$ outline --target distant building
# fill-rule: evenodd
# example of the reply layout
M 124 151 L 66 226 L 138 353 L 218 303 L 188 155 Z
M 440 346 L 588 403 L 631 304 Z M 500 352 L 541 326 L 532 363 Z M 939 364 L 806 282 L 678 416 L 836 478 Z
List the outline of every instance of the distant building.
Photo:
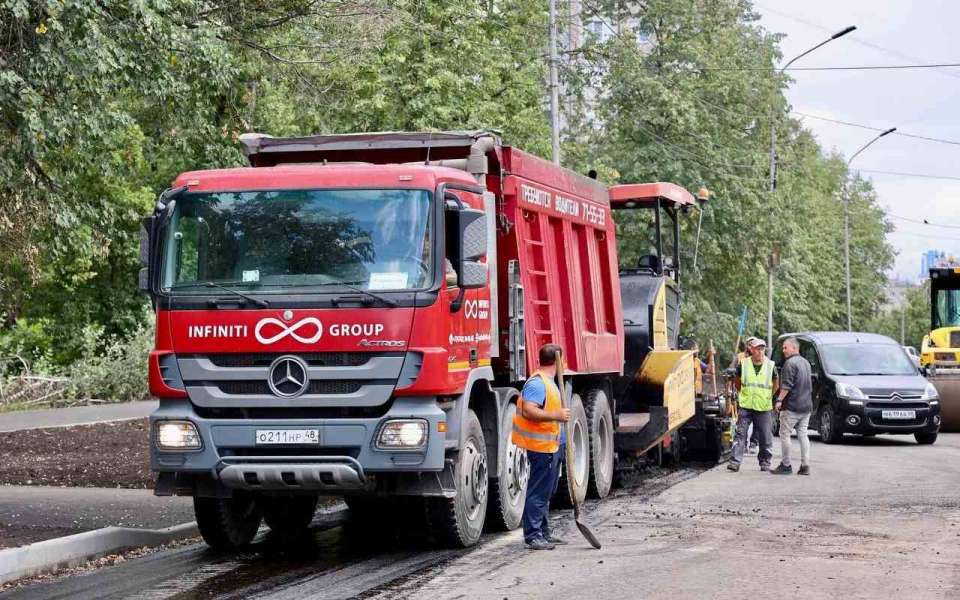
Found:
M 938 250 L 928 250 L 921 255 L 921 266 L 919 276 L 920 280 L 925 280 L 928 276 L 929 269 L 936 268 L 960 266 L 960 262 L 954 255 Z

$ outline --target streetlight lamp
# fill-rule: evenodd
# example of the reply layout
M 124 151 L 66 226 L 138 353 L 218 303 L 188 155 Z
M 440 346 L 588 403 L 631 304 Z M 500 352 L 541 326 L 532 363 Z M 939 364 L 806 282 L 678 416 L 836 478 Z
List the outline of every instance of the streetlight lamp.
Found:
M 809 54 L 830 42 L 856 30 L 856 26 L 851 25 L 837 32 L 827 39 L 812 47 L 788 61 L 784 66 L 777 71 L 777 75 L 782 75 L 789 66 L 799 59 Z M 769 153 L 770 166 L 769 171 L 769 190 L 772 194 L 775 190 L 776 174 L 776 129 L 774 121 L 771 114 L 771 137 Z
M 774 119 L 773 109 L 771 109 L 770 127 L 771 131 L 769 154 L 769 191 L 771 195 L 775 192 L 776 182 L 776 125 Z M 830 42 L 856 30 L 856 26 L 851 25 L 835 33 L 827 39 L 812 47 L 788 61 L 782 68 L 778 69 L 777 74 L 782 75 L 788 67 L 796 61 Z M 767 327 L 767 342 L 768 348 L 772 349 L 773 297 L 773 267 L 771 261 L 768 276 L 768 304 Z
M 847 321 L 848 331 L 852 331 L 851 288 L 849 252 L 849 244 L 850 240 L 849 229 L 849 187 L 845 176 L 843 187 L 844 231 L 845 267 L 845 274 L 847 317 Z M 853 160 L 861 153 L 881 138 L 896 131 L 895 127 L 884 131 L 873 138 L 859 149 L 848 159 L 846 163 L 848 170 Z

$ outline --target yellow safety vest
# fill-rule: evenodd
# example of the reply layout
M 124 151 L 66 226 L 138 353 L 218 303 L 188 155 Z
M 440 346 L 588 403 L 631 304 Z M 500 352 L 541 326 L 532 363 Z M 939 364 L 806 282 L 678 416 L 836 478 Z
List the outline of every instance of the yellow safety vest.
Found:
M 521 394 L 517 402 L 517 412 L 514 418 L 511 437 L 514 444 L 529 451 L 545 453 L 553 453 L 559 451 L 560 429 L 560 423 L 555 421 L 548 421 L 542 422 L 529 420 L 522 416 L 522 409 L 523 399 Z M 547 411 L 556 411 L 562 407 L 560 396 L 555 386 L 550 384 L 547 377 L 538 370 L 530 377 L 540 377 L 543 381 L 546 394 L 546 398 L 543 409 Z
M 769 359 L 765 358 L 762 367 L 757 371 L 752 359 L 743 360 L 740 365 L 741 387 L 739 395 L 739 404 L 740 408 L 758 411 L 769 411 L 773 409 L 772 396 L 772 384 L 774 369 L 774 363 Z

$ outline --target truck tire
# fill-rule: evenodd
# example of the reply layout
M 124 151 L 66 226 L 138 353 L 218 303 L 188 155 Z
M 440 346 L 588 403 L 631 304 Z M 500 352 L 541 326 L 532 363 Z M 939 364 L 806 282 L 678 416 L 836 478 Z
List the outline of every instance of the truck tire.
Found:
M 464 430 L 463 443 L 460 449 L 451 455 L 454 465 L 455 496 L 451 498 L 428 498 L 427 508 L 429 521 L 434 535 L 440 543 L 448 547 L 462 548 L 474 545 L 479 539 L 483 529 L 487 509 L 489 484 L 486 452 L 483 431 L 475 412 L 471 409 L 467 413 L 463 426 Z
M 938 436 L 938 432 L 920 432 L 913 434 L 918 444 L 923 445 L 930 445 L 934 444 Z
M 492 528 L 503 531 L 513 530 L 520 525 L 524 506 L 527 485 L 529 478 L 529 466 L 525 450 L 512 443 L 511 435 L 516 407 L 514 403 L 509 403 L 504 411 L 500 426 L 499 462 L 498 469 L 499 477 L 490 479 L 490 500 L 488 508 L 488 516 Z
M 574 470 L 577 480 L 578 502 L 583 503 L 586 498 L 590 471 L 589 425 L 584 407 L 579 395 L 575 393 L 571 396 L 570 406 L 573 435 L 573 440 L 568 439 L 567 443 L 573 443 L 574 462 L 575 466 Z M 565 464 L 561 465 L 559 485 L 553 499 L 553 504 L 559 507 L 572 507 L 571 488 L 567 481 Z M 566 457 L 564 453 L 564 461 Z
M 343 499 L 350 512 L 349 518 L 352 520 L 369 520 L 376 517 L 384 512 L 388 506 L 387 499 L 382 497 L 357 495 L 355 496 L 344 496 Z
M 818 416 L 818 429 L 820 436 L 822 442 L 826 444 L 836 444 L 842 442 L 843 434 L 839 429 L 839 424 L 831 405 L 825 405 L 821 407 Z
M 313 495 L 298 495 L 283 497 L 264 497 L 261 501 L 264 521 L 273 532 L 282 535 L 300 535 L 307 531 L 316 511 L 319 496 Z
M 588 391 L 586 397 L 585 410 L 589 428 L 590 464 L 588 495 L 593 498 L 605 498 L 609 493 L 613 482 L 614 464 L 614 434 L 612 414 L 609 401 L 604 390 L 599 388 L 595 388 Z
M 203 538 L 210 547 L 219 551 L 231 551 L 247 546 L 257 533 L 262 517 L 262 510 L 256 498 L 250 494 L 235 492 L 232 498 L 210 498 L 194 496 L 194 508 L 198 527 Z

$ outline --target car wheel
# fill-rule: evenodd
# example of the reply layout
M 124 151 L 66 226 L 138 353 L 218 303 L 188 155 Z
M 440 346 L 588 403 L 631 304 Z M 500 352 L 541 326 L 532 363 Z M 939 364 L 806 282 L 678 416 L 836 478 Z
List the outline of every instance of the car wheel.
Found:
M 930 445 L 934 444 L 938 436 L 938 432 L 921 432 L 913 434 L 918 444 L 923 445 Z
M 821 408 L 819 415 L 819 420 L 818 427 L 821 439 L 825 444 L 835 444 L 842 441 L 843 434 L 839 429 L 835 414 L 831 406 L 827 405 Z

